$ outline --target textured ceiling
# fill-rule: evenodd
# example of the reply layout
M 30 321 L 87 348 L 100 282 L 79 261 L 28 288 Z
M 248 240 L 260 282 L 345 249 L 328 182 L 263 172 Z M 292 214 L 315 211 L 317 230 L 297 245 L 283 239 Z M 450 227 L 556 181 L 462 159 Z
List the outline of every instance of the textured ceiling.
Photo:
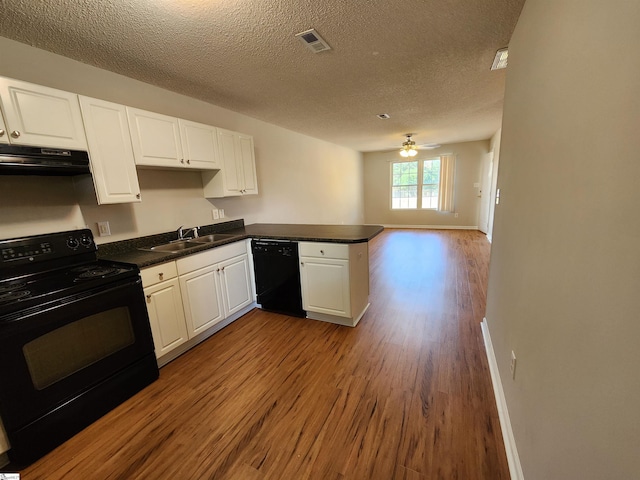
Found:
M 157 0 L 13 0 L 1 2 L 0 32 L 3 36 L 199 99 L 296 131 L 361 151 L 373 151 L 400 147 L 405 133 L 412 132 L 417 145 L 487 139 L 500 128 L 505 71 L 489 71 L 496 50 L 507 45 L 525 0 Z M 293 35 L 314 27 L 333 49 L 314 55 Z M 376 118 L 378 113 L 389 113 L 389 121 Z

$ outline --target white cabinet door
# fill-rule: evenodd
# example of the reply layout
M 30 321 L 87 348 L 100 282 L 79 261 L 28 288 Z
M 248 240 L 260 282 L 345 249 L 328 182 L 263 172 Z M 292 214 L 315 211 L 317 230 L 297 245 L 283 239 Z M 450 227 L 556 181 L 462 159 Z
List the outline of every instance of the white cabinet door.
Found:
M 133 108 L 126 107 L 136 165 L 177 168 L 185 164 L 181 145 L 179 124 L 177 118 Z
M 221 165 L 221 171 L 215 173 L 203 172 L 203 188 L 205 197 L 215 198 L 253 194 L 258 194 L 253 137 L 235 132 L 217 128 L 219 160 Z
M 0 144 L 8 144 L 9 142 L 9 135 L 6 129 L 6 128 L 3 117 L 2 116 L 0 112 Z
M 223 184 L 223 190 L 224 196 L 240 195 L 241 185 L 240 181 L 241 173 L 239 170 L 242 166 L 237 163 L 236 146 L 236 133 L 218 128 L 218 138 L 221 158 L 223 163 L 223 171 L 222 171 L 224 183 Z
M 179 276 L 189 337 L 192 338 L 225 318 L 219 278 L 220 274 L 216 264 Z
M 6 129 L 9 133 L 11 143 L 19 145 L 29 145 L 69 149 L 78 149 L 85 150 L 87 146 L 83 124 L 77 95 L 72 93 L 6 78 L 0 77 L 0 99 L 4 116 Z
M 110 204 L 139 202 L 141 198 L 125 107 L 117 104 L 87 97 L 81 96 L 80 101 L 89 149 L 92 173 L 98 204 Z
M 155 348 L 156 357 L 159 358 L 188 340 L 188 337 L 178 279 L 174 279 L 159 283 L 144 290 L 147 301 L 147 307 Z
M 340 259 L 309 257 L 300 257 L 301 264 L 300 268 L 303 306 L 303 310 L 344 317 L 351 317 L 349 271 L 349 261 Z
M 255 160 L 253 136 L 238 134 L 236 144 L 237 142 L 237 152 L 241 166 L 241 179 L 242 187 L 241 192 L 243 195 L 252 194 L 258 194 Z
M 253 301 L 252 286 L 248 256 L 245 254 L 220 263 L 219 267 L 222 274 L 222 290 L 224 297 L 226 312 L 226 316 L 232 315 L 243 308 L 249 305 Z
M 185 167 L 200 170 L 215 170 L 220 169 L 218 158 L 218 148 L 216 127 L 180 119 L 179 121 L 183 153 L 185 160 Z

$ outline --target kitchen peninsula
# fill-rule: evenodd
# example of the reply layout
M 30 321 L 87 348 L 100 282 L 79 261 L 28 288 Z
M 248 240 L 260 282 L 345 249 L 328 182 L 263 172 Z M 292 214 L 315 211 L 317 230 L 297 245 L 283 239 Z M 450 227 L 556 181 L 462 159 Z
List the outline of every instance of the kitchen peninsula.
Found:
M 188 241 L 188 246 L 180 250 L 151 250 L 155 246 L 165 246 L 176 240 L 176 231 L 100 245 L 98 251 L 99 258 L 135 264 L 140 268 L 158 363 L 164 365 L 257 306 L 251 239 L 267 239 L 294 242 L 298 244 L 299 268 L 303 307 L 307 318 L 355 327 L 369 307 L 369 271 L 368 242 L 383 230 L 382 226 L 368 225 L 253 224 L 245 226 L 243 220 L 235 220 L 201 227 L 199 240 L 210 237 L 211 241 Z

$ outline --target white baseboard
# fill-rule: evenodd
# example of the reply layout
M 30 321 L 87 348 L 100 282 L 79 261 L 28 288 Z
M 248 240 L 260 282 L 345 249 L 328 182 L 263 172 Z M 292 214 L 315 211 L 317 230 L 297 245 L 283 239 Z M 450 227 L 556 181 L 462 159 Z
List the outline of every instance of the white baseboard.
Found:
M 468 226 L 446 225 L 401 225 L 387 224 L 383 224 L 383 228 L 400 229 L 440 229 L 463 230 L 478 230 L 478 226 Z
M 524 480 L 523 472 L 522 470 L 510 420 L 508 410 L 495 355 L 486 318 L 484 318 L 481 324 L 485 347 L 490 370 L 491 376 L 502 432 L 511 478 L 513 480 Z
M 257 306 L 255 302 L 251 304 L 222 321 L 214 325 L 207 330 L 194 337 L 156 360 L 159 368 L 163 367 L 183 354 L 187 351 L 205 340 L 233 322 L 253 309 Z

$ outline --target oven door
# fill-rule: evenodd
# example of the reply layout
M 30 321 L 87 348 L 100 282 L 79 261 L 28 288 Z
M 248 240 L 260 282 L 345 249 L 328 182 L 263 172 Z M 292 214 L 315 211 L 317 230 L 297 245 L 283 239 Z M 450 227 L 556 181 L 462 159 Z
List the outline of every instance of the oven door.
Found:
M 0 413 L 10 439 L 12 433 L 54 411 L 65 409 L 89 390 L 111 378 L 154 351 L 153 343 L 140 278 L 136 277 L 119 284 L 113 284 L 78 294 L 0 319 Z M 155 370 L 157 379 L 157 364 Z

